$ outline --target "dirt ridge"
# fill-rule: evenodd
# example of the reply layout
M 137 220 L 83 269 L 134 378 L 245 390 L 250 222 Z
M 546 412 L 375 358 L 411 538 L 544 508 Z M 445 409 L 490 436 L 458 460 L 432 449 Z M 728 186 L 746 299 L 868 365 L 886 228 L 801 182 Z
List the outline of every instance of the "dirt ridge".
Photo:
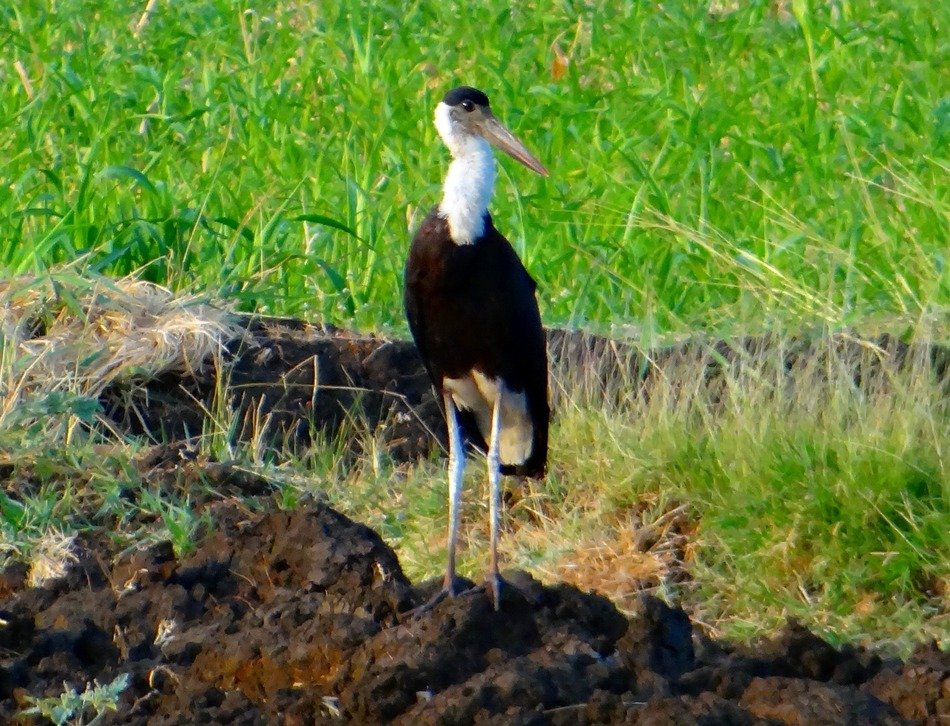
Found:
M 427 598 L 432 583 L 413 587 L 401 571 L 397 557 L 374 531 L 313 500 L 292 511 L 275 510 L 269 497 L 208 503 L 212 526 L 192 553 L 177 557 L 167 541 L 130 552 L 118 552 L 105 531 L 81 534 L 73 552 L 77 558 L 63 578 L 28 588 L 25 567 L 12 565 L 0 577 L 0 719 L 9 720 L 28 703 L 26 696 L 55 696 L 69 684 L 81 691 L 89 682 L 107 683 L 123 672 L 131 676 L 116 713 L 106 713 L 105 722 L 144 724 L 195 722 L 232 723 L 510 723 L 531 724 L 636 723 L 937 724 L 950 717 L 950 655 L 925 643 L 904 663 L 858 647 L 835 648 L 796 623 L 756 647 L 717 642 L 697 631 L 682 610 L 645 596 L 637 614 L 628 619 L 604 597 L 563 584 L 543 585 L 522 572 L 509 572 L 500 614 L 481 589 L 443 603 L 417 619 L 406 613 Z
M 171 371 L 146 381 L 124 380 L 107 388 L 99 399 L 113 431 L 149 438 L 158 444 L 184 440 L 203 430 L 209 411 L 218 411 L 223 404 L 238 416 L 233 438 L 243 441 L 266 439 L 279 442 L 284 452 L 308 445 L 316 435 L 334 436 L 358 418 L 397 462 L 429 457 L 434 446 L 445 447 L 443 418 L 431 385 L 414 345 L 410 341 L 389 339 L 296 320 L 247 316 L 240 321 L 246 333 L 228 344 L 226 357 L 186 373 Z M 655 383 L 678 367 L 697 371 L 708 389 L 720 384 L 724 374 L 745 362 L 778 359 L 791 376 L 804 366 L 826 363 L 821 359 L 835 356 L 834 367 L 846 366 L 856 385 L 881 378 L 876 372 L 913 366 L 930 370 L 950 396 L 950 348 L 934 343 L 906 343 L 891 335 L 868 337 L 843 333 L 828 338 L 751 336 L 716 341 L 699 336 L 661 347 L 645 348 L 630 341 L 615 340 L 578 330 L 547 330 L 555 416 L 563 388 L 582 380 L 586 388 L 609 397 L 613 389 L 648 397 Z

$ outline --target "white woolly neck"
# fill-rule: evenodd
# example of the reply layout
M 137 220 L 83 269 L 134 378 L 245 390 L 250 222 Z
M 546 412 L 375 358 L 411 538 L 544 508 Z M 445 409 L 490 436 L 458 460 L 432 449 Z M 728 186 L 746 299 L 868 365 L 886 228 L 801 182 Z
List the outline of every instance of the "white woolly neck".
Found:
M 457 244 L 463 245 L 472 244 L 484 234 L 487 209 L 492 196 L 495 178 L 495 160 L 489 144 L 481 137 L 460 131 L 451 121 L 450 108 L 441 102 L 435 110 L 435 126 L 453 157 L 446 176 L 443 188 L 443 197 L 439 207 L 440 214 L 447 219 L 452 240 Z

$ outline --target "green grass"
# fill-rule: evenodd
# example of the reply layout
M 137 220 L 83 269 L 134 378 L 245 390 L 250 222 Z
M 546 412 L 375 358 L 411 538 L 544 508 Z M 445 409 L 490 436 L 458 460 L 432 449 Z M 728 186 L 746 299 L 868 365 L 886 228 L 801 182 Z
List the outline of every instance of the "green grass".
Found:
M 509 235 L 545 291 L 543 313 L 547 323 L 638 326 L 648 332 L 825 323 L 854 324 L 871 316 L 904 326 L 945 311 L 950 103 L 947 93 L 950 10 L 918 0 L 893 9 L 862 2 L 792 3 L 795 17 L 766 2 L 744 3 L 733 13 L 711 14 L 703 3 L 614 3 L 599 10 L 569 1 L 540 11 L 484 2 L 462 8 L 426 1 L 354 7 L 351 3 L 247 3 L 242 9 L 222 0 L 161 4 L 137 36 L 130 30 L 143 8 L 59 0 L 53 13 L 32 0 L 0 10 L 0 36 L 7 50 L 0 66 L 0 146 L 7 183 L 0 190 L 0 269 L 22 273 L 73 260 L 110 275 L 133 272 L 165 284 L 216 292 L 244 306 L 370 328 L 404 328 L 399 302 L 401 270 L 411 229 L 436 200 L 447 157 L 431 125 L 432 108 L 447 88 L 464 81 L 488 89 L 500 114 L 553 170 L 545 181 L 504 160 L 494 209 L 499 227 Z M 553 47 L 570 60 L 561 78 L 555 80 Z
M 779 627 L 789 617 L 796 617 L 835 641 L 855 639 L 904 651 L 923 638 L 950 638 L 947 597 L 950 580 L 950 409 L 945 382 L 937 382 L 925 366 L 899 370 L 887 361 L 876 374 L 868 375 L 871 350 L 860 361 L 842 354 L 831 339 L 818 343 L 816 356 L 801 359 L 788 380 L 779 349 L 747 359 L 729 370 L 720 389 L 703 386 L 699 360 L 668 367 L 644 400 L 621 380 L 611 381 L 608 394 L 581 381 L 558 381 L 566 387 L 552 434 L 551 470 L 544 483 L 529 483 L 519 503 L 509 509 L 502 545 L 507 565 L 526 567 L 548 581 L 559 577 L 609 594 L 631 608 L 637 588 L 650 589 L 684 603 L 694 617 L 716 634 L 745 639 Z M 331 501 L 375 526 L 398 550 L 404 567 L 413 579 L 433 575 L 443 569 L 447 490 L 443 462 L 401 471 L 372 472 L 362 465 L 328 480 Z M 487 496 L 483 460 L 470 462 L 464 498 L 461 571 L 477 580 L 488 568 Z M 669 549 L 684 534 L 680 552 Z M 856 370 L 864 371 L 859 386 L 853 379 Z M 672 522 L 663 514 L 682 509 Z
M 950 6 L 915 0 L 894 7 L 867 2 L 743 2 L 732 12 L 711 12 L 705 3 L 562 3 L 512 9 L 496 0 L 459 6 L 443 3 L 248 2 L 239 8 L 224 0 L 163 3 L 136 33 L 144 5 L 28 1 L 0 7 L 0 125 L 0 276 L 48 274 L 67 309 L 74 280 L 126 274 L 229 301 L 240 308 L 405 334 L 400 302 L 402 267 L 411 232 L 438 197 L 447 159 L 430 121 L 434 106 L 448 87 L 467 82 L 488 91 L 497 112 L 553 172 L 544 180 L 503 159 L 492 212 L 540 284 L 545 323 L 636 333 L 644 344 L 697 331 L 726 335 L 758 331 L 892 330 L 907 339 L 948 340 L 950 219 Z M 743 636 L 764 631 L 791 613 L 834 636 L 893 641 L 900 649 L 923 636 L 948 637 L 950 448 L 945 388 L 912 372 L 888 377 L 884 390 L 856 390 L 845 373 L 807 369 L 792 390 L 776 389 L 774 362 L 736 372 L 726 408 L 700 394 L 680 397 L 699 373 L 687 369 L 648 405 L 621 390 L 610 407 L 580 384 L 566 385 L 553 433 L 552 474 L 510 511 L 505 557 L 548 578 L 567 577 L 625 598 L 615 575 L 629 571 L 690 605 L 692 613 L 714 631 Z M 0 451 L 11 481 L 33 485 L 25 500 L 0 500 L 1 547 L 25 557 L 46 537 L 115 518 L 126 536 L 165 536 L 186 551 L 199 524 L 187 499 L 156 493 L 130 508 L 117 492 L 141 483 L 124 453 L 101 463 L 92 447 L 111 436 L 83 427 L 95 418 L 95 403 L 64 385 L 22 399 L 16 391 L 25 363 L 5 344 L 0 365 L 1 392 Z M 340 508 L 380 529 L 413 577 L 432 575 L 442 566 L 446 505 L 443 461 L 397 469 L 381 451 L 353 464 L 331 441 L 269 473 L 291 482 L 278 495 L 289 505 L 315 480 Z M 466 502 L 463 571 L 476 576 L 486 563 L 481 464 L 472 464 Z M 228 412 L 215 410 L 204 433 L 206 454 L 246 457 L 251 466 L 275 458 L 258 442 L 249 450 L 230 449 Z M 657 542 L 641 548 L 635 532 L 653 528 Z M 152 534 L 137 528 L 143 512 L 156 522 Z M 682 586 L 669 574 L 685 569 L 692 579 Z M 101 511 L 88 517 L 89 496 Z

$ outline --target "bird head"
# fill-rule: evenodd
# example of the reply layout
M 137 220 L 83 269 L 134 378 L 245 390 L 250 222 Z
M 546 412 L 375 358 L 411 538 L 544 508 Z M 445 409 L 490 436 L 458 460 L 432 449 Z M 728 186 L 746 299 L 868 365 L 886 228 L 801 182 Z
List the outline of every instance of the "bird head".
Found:
M 506 127 L 496 118 L 491 110 L 488 97 L 477 89 L 465 85 L 449 91 L 436 108 L 435 117 L 435 126 L 454 157 L 463 156 L 469 146 L 483 139 L 512 157 L 533 171 L 543 176 L 548 176 L 548 171 Z

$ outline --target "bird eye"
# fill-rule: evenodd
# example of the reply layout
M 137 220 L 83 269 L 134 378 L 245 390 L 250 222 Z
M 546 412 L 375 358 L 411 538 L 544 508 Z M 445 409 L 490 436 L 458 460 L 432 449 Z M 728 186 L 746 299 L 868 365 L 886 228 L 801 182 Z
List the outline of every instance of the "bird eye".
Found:
M 474 110 L 475 106 L 473 102 L 469 100 L 464 100 L 461 104 L 462 108 L 467 112 L 471 112 Z

